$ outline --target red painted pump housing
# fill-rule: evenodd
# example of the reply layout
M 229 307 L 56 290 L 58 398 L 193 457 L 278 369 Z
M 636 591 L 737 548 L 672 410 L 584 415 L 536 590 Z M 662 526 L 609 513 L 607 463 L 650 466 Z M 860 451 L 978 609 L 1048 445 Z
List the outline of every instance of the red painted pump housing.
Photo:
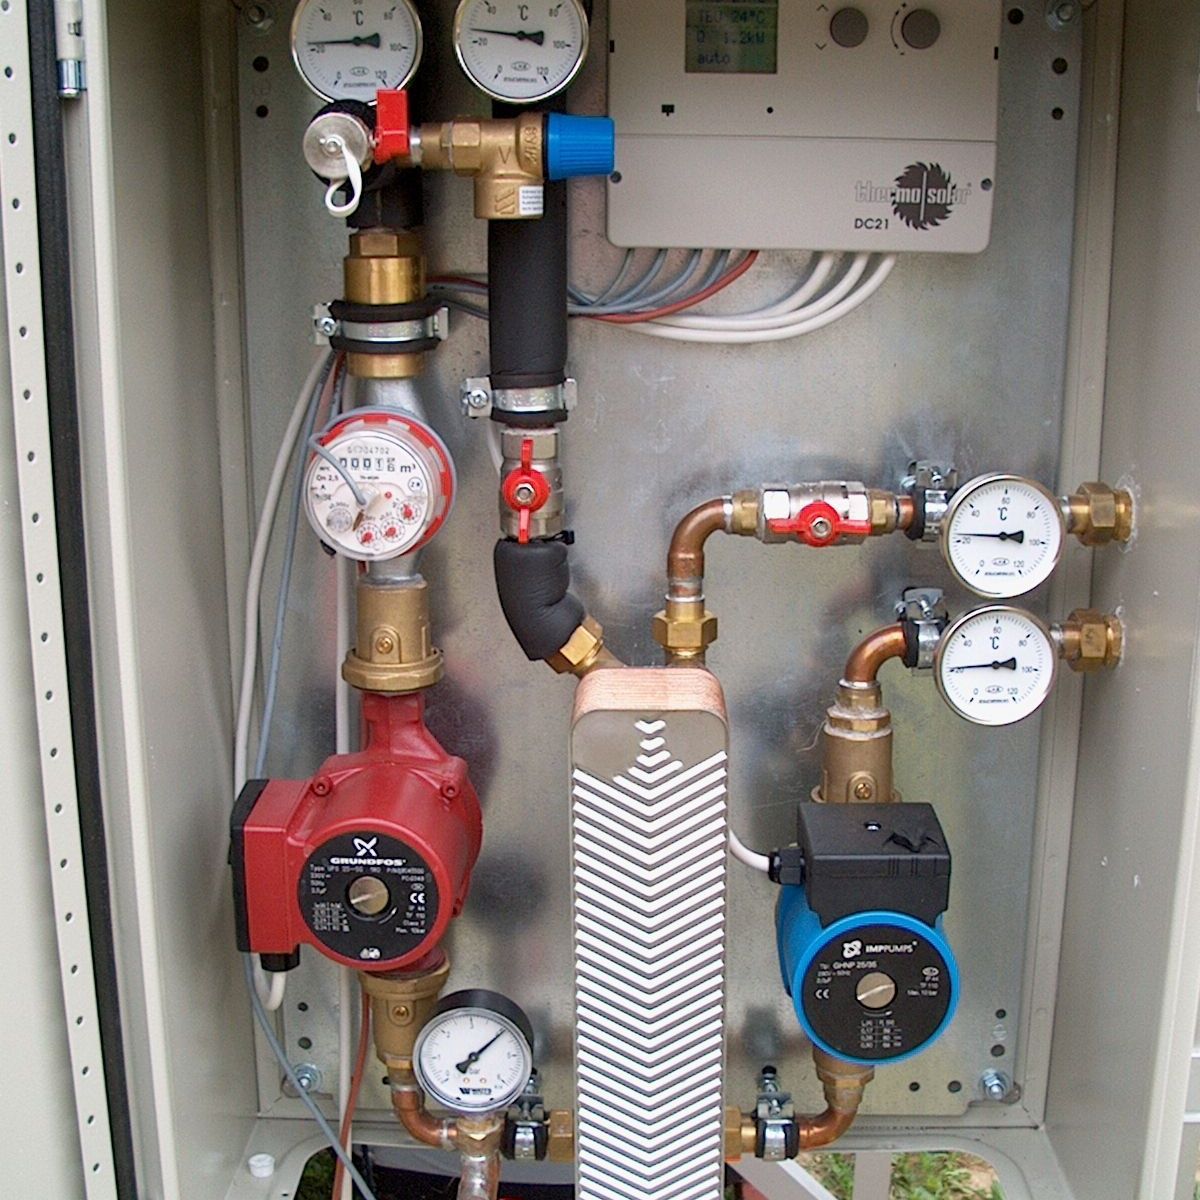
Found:
M 233 815 L 231 852 L 239 949 L 261 955 L 269 969 L 286 969 L 297 964 L 300 944 L 307 943 L 337 962 L 367 970 L 390 971 L 413 965 L 438 946 L 452 918 L 461 912 L 482 841 L 481 811 L 464 761 L 447 753 L 424 726 L 424 697 L 365 694 L 362 701 L 366 748 L 357 753 L 330 758 L 309 781 L 250 781 L 240 796 Z

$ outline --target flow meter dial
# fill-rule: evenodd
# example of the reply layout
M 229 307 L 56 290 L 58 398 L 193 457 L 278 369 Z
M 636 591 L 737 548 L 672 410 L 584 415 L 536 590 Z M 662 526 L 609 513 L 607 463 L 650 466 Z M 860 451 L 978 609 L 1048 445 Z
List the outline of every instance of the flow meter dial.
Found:
M 438 532 L 452 508 L 456 479 L 449 451 L 437 434 L 415 419 L 391 411 L 362 410 L 335 422 L 318 440 L 323 453 L 313 455 L 307 470 L 305 492 L 308 518 L 320 539 L 335 551 L 357 561 L 383 561 L 411 553 L 425 545 Z
M 309 88 L 326 100 L 356 100 L 373 105 L 379 89 L 401 89 L 407 86 L 419 66 L 423 50 L 422 26 L 412 0 L 300 0 L 292 23 L 291 44 L 294 63 Z
M 1065 526 L 1059 503 L 1044 487 L 1030 480 L 1011 475 L 986 475 L 968 483 L 955 492 L 942 527 L 942 551 L 950 568 L 961 583 L 979 596 L 996 599 L 1014 598 L 1034 590 L 1049 578 L 1061 558 L 1065 537 Z
M 414 1050 L 414 1067 L 422 1088 L 438 1105 L 455 1112 L 473 1114 L 499 1111 L 507 1108 L 521 1095 L 533 1070 L 533 1029 L 525 1013 L 508 998 L 490 991 L 472 990 L 445 996 L 419 1035 Z
M 453 40 L 460 65 L 475 86 L 493 99 L 514 104 L 535 104 L 558 93 L 570 84 L 586 59 L 589 37 L 588 19 L 580 0 L 462 0 L 456 12 Z
M 952 709 L 967 721 L 986 726 L 997 727 L 1014 724 L 1034 714 L 1048 698 L 1057 677 L 1058 655 L 1054 640 L 1044 623 L 1028 612 L 1007 606 L 993 606 L 965 614 L 948 628 L 938 648 L 935 660 L 935 676 L 939 692 Z

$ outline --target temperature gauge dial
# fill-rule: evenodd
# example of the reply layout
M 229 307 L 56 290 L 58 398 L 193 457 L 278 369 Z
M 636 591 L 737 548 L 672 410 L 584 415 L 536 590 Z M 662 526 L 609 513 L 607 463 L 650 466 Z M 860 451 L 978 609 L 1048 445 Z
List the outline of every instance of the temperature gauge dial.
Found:
M 328 101 L 355 99 L 373 105 L 379 89 L 402 89 L 410 82 L 420 63 L 423 47 L 421 22 L 411 0 L 300 0 L 290 32 L 294 63 L 310 89 Z
M 531 0 L 527 3 L 510 0 L 462 0 L 455 15 L 454 44 L 461 67 L 476 86 L 493 99 L 516 104 L 537 103 L 561 91 L 573 80 L 586 58 L 589 34 L 587 17 L 580 0 Z
M 952 624 L 943 637 L 935 656 L 935 677 L 942 697 L 956 713 L 972 723 L 994 727 L 1012 725 L 1034 714 L 1048 698 L 1057 677 L 1058 652 L 1050 631 L 1037 617 L 1017 608 L 994 606 L 968 613 Z
M 422 1088 L 439 1106 L 460 1113 L 488 1113 L 504 1110 L 521 1095 L 533 1070 L 533 1028 L 521 1008 L 498 993 L 478 990 L 456 993 L 443 999 L 419 1035 L 414 1050 L 414 1067 Z
M 942 549 L 948 565 L 961 583 L 976 594 L 989 598 L 1014 598 L 1034 590 L 1049 578 L 1060 560 L 1065 539 L 1065 527 L 1058 501 L 1038 483 L 1011 475 L 987 475 L 966 484 L 955 493 L 942 526 Z
M 318 439 L 323 453 L 314 455 L 307 469 L 305 492 L 308 518 L 321 540 L 338 552 L 358 561 L 378 561 L 399 557 L 421 548 L 435 535 L 448 516 L 455 493 L 455 474 L 448 448 L 433 431 L 416 420 L 397 413 L 365 409 L 336 422 Z

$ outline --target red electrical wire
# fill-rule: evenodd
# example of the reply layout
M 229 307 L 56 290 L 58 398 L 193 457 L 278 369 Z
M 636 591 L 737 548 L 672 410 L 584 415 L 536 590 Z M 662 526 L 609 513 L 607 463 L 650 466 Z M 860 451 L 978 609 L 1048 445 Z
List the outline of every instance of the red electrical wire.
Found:
M 589 319 L 615 324 L 635 324 L 651 321 L 676 314 L 701 303 L 729 287 L 740 278 L 752 267 L 759 257 L 759 250 L 748 251 L 741 261 L 708 287 L 689 297 L 661 308 L 634 313 L 596 316 Z
M 362 1085 L 368 1048 L 371 1012 L 370 1000 L 364 990 L 362 997 L 360 1020 L 360 1032 L 357 1051 L 345 1113 L 342 1120 L 340 1140 L 348 1156 L 352 1153 L 350 1136 L 352 1123 Z M 340 1200 L 344 1170 L 344 1166 L 341 1159 L 337 1157 L 332 1196 L 333 1200 Z

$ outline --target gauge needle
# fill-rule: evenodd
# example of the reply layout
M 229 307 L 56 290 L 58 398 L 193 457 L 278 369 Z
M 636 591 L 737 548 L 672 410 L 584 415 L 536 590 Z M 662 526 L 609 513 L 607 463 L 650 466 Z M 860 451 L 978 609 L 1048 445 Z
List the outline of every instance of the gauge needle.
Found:
M 994 662 L 990 663 L 956 666 L 951 668 L 952 673 L 964 672 L 975 670 L 1009 670 L 1016 671 L 1018 667 L 1018 660 L 1014 657 L 1003 662 Z
M 356 46 L 369 46 L 375 48 L 381 48 L 381 36 L 378 32 L 368 36 L 356 36 L 351 38 L 311 41 L 307 44 L 314 46 L 345 45 Z
M 456 1064 L 456 1068 L 461 1074 L 466 1074 L 472 1066 L 476 1064 L 485 1052 L 503 1036 L 503 1031 L 501 1031 L 486 1044 L 478 1050 L 470 1053 L 464 1061 Z
M 493 29 L 484 29 L 472 28 L 471 32 L 496 36 L 505 36 L 514 38 L 520 41 L 530 41 L 540 46 L 544 44 L 545 38 L 545 31 L 528 32 L 520 30 L 514 31 L 505 31 Z
M 996 533 L 983 533 L 975 532 L 969 533 L 965 532 L 959 535 L 961 537 L 984 538 L 996 539 L 1003 541 L 1012 541 L 1023 545 L 1026 536 L 1025 531 L 1020 531 L 1015 533 L 1004 532 Z

